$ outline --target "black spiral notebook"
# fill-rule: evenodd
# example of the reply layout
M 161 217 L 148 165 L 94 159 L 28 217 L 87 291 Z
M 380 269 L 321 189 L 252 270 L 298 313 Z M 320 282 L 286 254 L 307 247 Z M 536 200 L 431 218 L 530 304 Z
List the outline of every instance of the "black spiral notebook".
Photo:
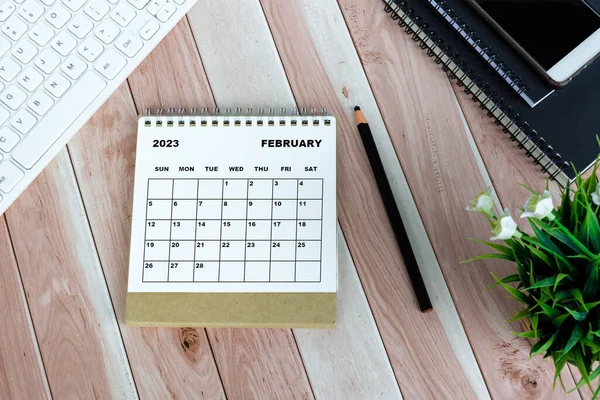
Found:
M 600 114 L 597 110 L 600 106 L 600 62 L 595 62 L 564 88 L 559 89 L 534 108 L 523 101 L 519 93 L 504 80 L 472 47 L 431 5 L 428 0 L 385 0 L 385 9 L 427 54 L 435 60 L 448 75 L 456 80 L 488 116 L 494 119 L 531 160 L 548 174 L 550 178 L 565 186 L 575 177 L 571 164 L 581 171 L 588 169 L 594 161 L 599 151 L 596 136 L 600 134 Z
M 494 29 L 464 0 L 426 0 L 434 10 L 454 29 L 456 34 L 462 37 L 471 47 L 510 86 L 532 108 L 539 104 L 554 92 L 555 88 L 548 83 L 531 67 L 526 63 L 522 61 L 522 57 L 514 51 L 506 41 L 498 35 Z

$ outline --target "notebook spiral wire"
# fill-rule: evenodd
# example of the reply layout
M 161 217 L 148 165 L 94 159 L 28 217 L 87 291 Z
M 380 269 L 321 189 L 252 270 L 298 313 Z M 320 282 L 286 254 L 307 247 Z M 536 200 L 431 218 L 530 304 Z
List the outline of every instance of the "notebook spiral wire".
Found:
M 328 115 L 325 107 L 320 109 L 314 108 L 282 108 L 278 109 L 272 108 L 267 109 L 259 108 L 255 110 L 251 108 L 227 108 L 223 110 L 216 108 L 181 108 L 176 111 L 172 108 L 165 109 L 159 108 L 153 112 L 149 108 L 144 111 L 144 124 L 150 127 L 154 121 L 155 127 L 187 126 L 198 126 L 202 127 L 211 126 L 232 126 L 236 127 L 245 126 L 289 126 L 318 126 L 322 124 L 326 126 L 331 126 L 331 119 Z
M 540 166 L 542 170 L 548 174 L 551 180 L 555 180 L 563 186 L 569 185 L 569 179 L 563 171 L 569 165 L 540 135 L 525 122 L 521 120 L 521 116 L 510 107 L 506 105 L 504 99 L 486 83 L 482 83 L 482 78 L 461 59 L 459 53 L 452 51 L 452 47 L 444 44 L 444 39 L 437 36 L 436 31 L 430 28 L 428 23 L 411 8 L 407 0 L 383 0 L 386 4 L 385 10 L 405 31 L 426 53 L 430 57 L 453 79 L 455 79 L 459 87 L 463 87 L 465 93 L 471 94 L 472 100 L 478 103 L 480 108 L 487 111 L 488 116 L 495 119 L 496 125 L 501 125 L 504 132 L 508 134 L 511 140 L 517 142 L 519 148 L 524 150 L 527 156 L 533 159 L 535 164 Z M 514 71 L 507 71 L 514 78 L 513 82 L 521 83 L 520 79 L 514 75 Z M 497 68 L 505 68 L 504 64 L 498 61 Z M 479 40 L 478 45 L 485 46 L 479 38 L 472 38 Z M 519 86 L 520 90 L 527 90 L 525 86 Z M 465 30 L 469 28 L 463 23 Z

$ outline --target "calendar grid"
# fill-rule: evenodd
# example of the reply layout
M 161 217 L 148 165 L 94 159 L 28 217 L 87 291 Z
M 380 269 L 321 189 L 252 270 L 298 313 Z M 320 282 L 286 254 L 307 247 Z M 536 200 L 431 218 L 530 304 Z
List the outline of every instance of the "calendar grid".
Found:
M 222 244 L 223 222 L 223 213 L 224 201 L 221 201 L 220 222 L 220 230 L 219 251 L 219 256 L 218 269 L 217 278 L 220 282 L 221 276 L 221 262 Z M 222 180 L 221 183 L 221 197 L 224 197 L 224 184 Z
M 145 270 L 148 266 L 148 263 L 146 263 L 146 243 L 144 243 L 143 258 L 144 256 L 144 267 L 142 270 L 142 283 L 144 280 L 144 274 Z M 148 220 L 148 211 L 149 207 L 147 205 L 146 210 L 146 216 L 144 232 L 144 238 L 148 237 L 147 236 Z M 149 194 L 150 186 L 149 184 L 146 191 L 147 195 L 146 198 L 149 199 Z M 148 205 L 148 199 L 146 205 L 147 203 Z
M 170 223 L 169 226 L 169 244 L 168 249 L 169 255 L 169 261 L 171 257 L 171 248 L 172 228 L 172 223 Z M 169 281 L 170 271 L 170 261 L 169 262 L 168 260 L 167 265 L 167 281 Z M 171 219 L 172 221 L 174 203 L 175 202 L 171 201 Z M 172 182 L 171 189 L 171 196 L 175 195 L 174 194 L 174 182 Z
M 272 181 L 271 184 L 271 203 L 270 201 L 271 206 L 270 213 L 271 217 L 270 222 L 270 230 L 269 251 L 269 260 L 271 260 L 272 256 L 273 231 L 273 212 L 274 206 L 273 208 L 274 196 L 274 181 Z M 273 263 L 269 262 L 269 281 L 271 281 L 272 277 L 272 264 Z
M 196 248 L 197 236 L 198 228 L 197 224 L 198 216 L 198 206 L 196 206 L 196 212 L 195 214 L 196 218 L 194 221 L 194 256 L 192 266 L 192 281 L 195 281 L 196 277 Z M 200 200 L 199 199 L 199 181 L 197 181 L 196 186 L 196 203 L 197 205 Z
M 245 284 L 261 282 L 268 283 L 321 282 L 322 277 L 323 235 L 323 178 L 299 178 L 212 178 L 184 179 L 148 178 L 142 282 L 178 282 L 185 283 L 232 282 Z

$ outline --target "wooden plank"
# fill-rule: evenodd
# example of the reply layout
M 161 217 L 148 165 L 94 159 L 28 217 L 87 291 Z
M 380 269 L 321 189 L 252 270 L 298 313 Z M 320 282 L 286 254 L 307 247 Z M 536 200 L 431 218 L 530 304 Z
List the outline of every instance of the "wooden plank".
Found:
M 333 330 L 319 330 L 295 329 L 294 333 L 316 397 L 322 399 L 402 399 L 401 394 L 376 325 L 341 229 L 338 225 L 338 259 L 339 263 L 338 292 L 338 313 L 337 328 Z
M 343 236 L 340 231 L 339 251 L 338 323 L 336 331 L 294 330 L 296 338 L 316 398 L 399 398 L 400 394 L 378 331 L 345 244 L 342 240 Z M 217 1 L 196 6 L 188 16 L 202 55 L 219 53 L 219 57 L 212 56 L 204 61 L 214 95 L 218 104 L 266 107 L 270 105 L 294 106 L 294 99 L 259 4 L 248 2 L 233 9 L 228 7 L 225 2 Z M 359 365 L 347 360 L 361 360 Z M 216 13 L 220 21 L 214 26 Z M 355 346 L 358 341 L 362 346 Z
M 492 397 L 505 398 L 521 398 L 528 397 L 551 398 L 575 397 L 552 391 L 553 367 L 542 360 L 529 360 L 529 344 L 510 335 L 509 331 L 519 329 L 516 324 L 512 327 L 504 321 L 520 308 L 500 290 L 484 290 L 492 282 L 490 271 L 501 275 L 511 273 L 513 267 L 499 262 L 480 262 L 462 266 L 458 262 L 482 252 L 481 247 L 468 241 L 467 237 L 489 237 L 489 228 L 480 216 L 465 213 L 464 206 L 485 185 L 475 159 L 471 151 L 450 84 L 437 65 L 427 58 L 414 42 L 379 8 L 364 0 L 339 0 L 340 4 L 391 137 L 448 284 Z M 564 378 L 568 386 L 573 384 L 572 377 L 565 373 Z
M 18 199 L 5 214 L 13 242 L 15 252 L 52 395 L 57 398 L 138 398 L 110 299 L 89 228 L 67 151 L 63 150 L 35 181 Z
M 260 393 L 266 397 L 276 397 L 282 389 L 282 382 L 300 398 L 312 398 L 310 387 L 303 369 L 301 359 L 290 330 L 228 329 L 211 329 L 207 330 L 221 376 L 226 394 L 234 398 L 239 393 Z M 210 91 L 187 21 L 183 21 L 169 37 L 156 49 L 148 60 L 130 77 L 129 82 L 138 111 L 150 107 L 173 107 L 206 106 L 211 107 L 215 104 Z M 242 375 L 234 362 L 242 352 L 247 358 L 244 365 L 247 367 Z M 186 54 L 185 62 L 181 61 L 182 54 Z M 222 343 L 229 344 L 223 348 Z
M 136 111 L 128 86 L 124 83 L 68 145 L 95 242 L 110 292 L 113 304 L 119 318 L 121 332 L 135 381 L 141 398 L 149 399 L 162 398 L 202 398 L 211 399 L 224 398 L 224 392 L 204 329 L 174 329 L 132 328 L 125 325 L 123 320 L 129 258 L 130 233 L 137 127 Z M 166 44 L 176 39 L 176 34 L 167 39 Z
M 242 26 L 242 30 L 246 31 L 250 25 L 255 36 L 251 36 L 246 39 L 242 39 L 242 43 L 238 45 L 240 39 L 240 35 L 230 34 L 232 35 L 223 34 L 220 41 L 215 41 L 216 38 L 206 38 L 209 33 L 205 27 L 206 23 L 206 19 L 199 18 L 202 16 L 211 15 L 215 12 L 206 11 L 193 14 L 190 19 L 197 39 L 201 50 L 201 54 L 207 53 L 213 54 L 216 48 L 228 48 L 233 50 L 223 52 L 232 57 L 232 53 L 239 58 L 229 61 L 235 65 L 240 65 L 242 60 L 244 61 L 254 59 L 248 54 L 257 51 L 259 47 L 262 49 L 273 46 L 267 41 L 269 37 L 269 27 L 274 34 L 277 40 L 277 34 L 274 29 L 276 28 L 272 23 L 268 28 L 261 20 L 261 12 L 257 5 L 250 3 L 245 3 L 241 10 L 237 7 L 229 11 L 221 4 L 210 3 L 217 9 L 221 10 L 222 20 L 235 22 L 229 24 L 232 26 Z M 282 75 L 284 71 L 279 67 L 267 69 L 255 67 L 253 62 L 245 62 L 244 67 L 249 71 L 244 75 L 253 77 L 251 82 L 256 81 L 255 89 L 250 89 L 247 82 L 236 81 L 227 76 L 221 79 L 217 78 L 213 79 L 211 72 L 219 69 L 220 65 L 227 64 L 212 58 L 205 60 L 205 65 L 213 90 L 218 101 L 220 98 L 216 87 L 222 87 L 223 96 L 227 96 L 231 100 L 233 96 L 232 92 L 238 91 L 240 100 L 251 96 L 244 95 L 245 92 L 251 92 L 254 97 L 264 87 L 282 86 L 286 88 L 285 79 Z M 314 106 L 323 103 L 328 104 L 321 101 L 319 95 L 322 91 L 323 80 L 314 78 L 313 84 L 314 70 L 309 68 L 304 74 L 300 74 L 297 68 L 290 70 L 284 59 L 285 72 L 290 76 L 290 74 L 298 76 L 311 76 L 310 80 L 304 79 L 303 84 L 308 84 L 307 91 L 312 92 L 311 97 L 305 96 L 301 100 L 295 92 L 299 105 L 310 105 Z M 371 264 L 378 265 L 386 265 L 391 266 L 400 264 L 398 252 L 390 256 L 390 248 L 382 249 L 380 244 L 373 251 L 375 259 Z M 395 333 L 396 342 L 394 346 L 402 347 L 401 343 L 406 343 L 408 340 L 404 336 L 405 329 L 404 325 L 408 325 L 413 322 L 410 318 L 403 320 L 403 326 L 394 331 L 402 334 Z M 366 192 L 376 193 L 376 189 L 372 180 L 362 185 L 358 192 L 358 196 L 364 197 Z M 387 221 L 381 204 L 378 204 L 375 214 L 375 221 Z M 401 288 L 394 287 L 391 292 L 399 295 L 404 289 L 404 293 L 410 293 L 410 287 L 404 279 Z M 277 98 L 281 103 L 285 105 L 293 102 L 292 97 L 285 98 L 286 91 L 282 88 L 281 93 Z M 313 376 L 311 372 L 311 367 L 305 358 L 305 363 L 313 384 L 313 389 L 317 389 L 319 385 L 315 384 L 315 379 L 319 379 L 318 375 Z M 301 60 L 305 65 L 310 65 L 311 61 L 304 53 L 300 52 L 296 54 L 297 60 Z M 305 45 L 305 37 L 299 36 L 294 39 L 294 45 L 296 49 Z M 370 238 L 370 233 L 373 233 L 373 238 L 378 237 L 387 237 L 379 231 L 375 234 L 371 231 L 364 231 L 360 234 Z M 472 395 L 469 390 L 469 386 L 465 381 L 462 389 L 457 386 L 457 390 L 468 395 Z M 276 56 L 272 55 L 267 60 L 266 64 L 271 65 L 276 64 L 277 60 Z M 258 99 L 251 97 L 258 103 L 264 103 L 269 101 L 269 98 L 265 96 Z M 432 328 L 429 323 L 427 330 L 423 327 L 422 331 L 427 331 L 430 327 L 436 336 L 436 328 L 435 321 Z M 348 124 L 345 122 L 339 132 L 348 132 Z M 298 29 L 294 24 L 290 24 L 290 32 L 297 33 Z M 407 381 L 411 380 L 419 380 L 418 375 L 413 378 L 400 380 L 402 385 Z M 419 336 L 423 333 L 420 331 L 414 334 L 415 341 L 419 341 Z M 423 318 L 416 308 L 413 309 L 415 315 L 419 318 Z M 442 333 L 439 337 L 439 342 L 443 344 L 445 340 Z M 347 165 L 342 165 L 338 170 L 340 173 L 346 169 Z M 366 208 L 367 201 L 361 202 L 361 210 Z M 340 154 L 340 159 L 348 158 L 346 153 Z M 387 231 L 389 234 L 390 242 L 394 243 L 392 237 L 391 231 Z M 394 304 L 392 313 L 396 316 L 396 306 Z M 253 46 L 252 43 L 260 42 L 261 46 Z M 402 318 L 409 312 L 403 313 L 398 313 Z M 260 33 L 259 28 L 263 24 L 263 33 Z M 414 370 L 414 364 L 406 370 Z M 424 364 L 419 359 L 419 368 Z M 460 370 L 460 368 L 457 364 L 453 369 Z M 366 162 L 364 155 L 360 154 L 363 157 L 361 161 Z M 351 174 L 349 168 L 346 177 Z M 395 243 L 389 246 L 395 249 Z M 399 279 L 392 279 L 392 282 L 397 282 Z M 386 308 L 390 309 L 390 305 L 386 304 Z M 444 382 L 444 390 L 448 387 Z M 353 154 L 351 157 L 353 159 L 357 157 Z M 354 251 L 351 245 L 351 250 L 354 256 Z M 341 113 L 334 112 L 334 114 L 341 115 Z M 290 8 L 294 11 L 294 5 Z M 356 193 L 351 197 L 357 197 Z M 410 363 L 409 359 L 404 362 Z M 195 12 L 199 6 L 192 11 Z M 243 50 L 247 49 L 246 52 L 238 50 Z M 436 384 L 432 382 L 432 387 Z M 318 392 L 314 391 L 318 397 Z M 218 30 L 222 32 L 223 28 Z M 382 253 L 385 256 L 378 255 Z M 387 352 L 390 353 L 389 347 Z M 367 265 L 366 261 L 363 265 Z M 406 279 L 406 275 L 402 278 Z M 402 308 L 401 304 L 398 308 Z M 195 20 L 198 16 L 198 21 Z M 405 322 L 408 319 L 409 323 Z M 312 371 L 317 371 L 317 368 Z M 372 257 L 369 261 L 373 260 Z
M 369 117 L 369 123 L 372 130 L 398 205 L 419 262 L 430 297 L 455 354 L 478 398 L 489 398 L 489 394 L 443 276 L 402 170 L 373 95 L 340 10 L 336 1 L 303 0 L 298 8 L 297 12 L 305 22 L 315 48 L 333 86 L 339 102 L 350 112 L 355 104 L 359 103 L 362 109 Z
M 493 174 L 494 180 L 495 193 L 499 196 L 499 210 L 507 207 L 517 214 L 519 208 L 523 206 L 530 192 L 518 184 L 522 183 L 541 193 L 546 186 L 547 177 L 538 166 L 534 165 L 531 158 L 526 157 L 525 152 L 518 147 L 486 113 L 481 112 L 478 106 L 455 82 L 451 81 L 453 89 L 465 117 L 469 134 L 477 147 L 473 150 L 479 155 L 486 170 Z M 560 197 L 559 185 L 554 182 L 549 182 L 549 189 L 558 204 Z M 593 392 L 586 386 L 577 389 L 583 398 L 593 398 Z M 575 381 L 579 382 L 581 375 L 574 366 L 568 365 Z M 531 233 L 531 228 L 525 223 L 519 223 L 521 229 Z M 592 174 L 590 169 L 586 175 Z
M 18 269 L 5 219 L 0 216 L 0 259 L 2 263 L 0 270 L 0 303 L 3 309 L 2 320 L 0 324 L 0 367 L 0 391 L 0 398 L 13 398 L 50 399 L 51 396 L 29 310 Z

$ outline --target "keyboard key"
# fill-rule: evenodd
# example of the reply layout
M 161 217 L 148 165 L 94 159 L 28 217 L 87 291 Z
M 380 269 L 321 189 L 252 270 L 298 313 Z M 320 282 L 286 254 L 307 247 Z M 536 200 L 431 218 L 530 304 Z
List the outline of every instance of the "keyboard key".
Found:
M 59 4 L 57 4 L 50 9 L 46 15 L 46 20 L 53 26 L 58 29 L 62 28 L 68 21 L 71 17 L 70 12 L 66 8 Z
M 172 17 L 171 16 L 175 13 L 176 9 L 176 7 L 174 3 L 168 2 L 160 9 L 156 15 L 156 17 L 159 21 L 164 22 L 165 22 Z
M 140 35 L 144 40 L 148 40 L 152 38 L 158 31 L 160 27 L 160 25 L 154 20 L 150 20 L 140 31 Z
M 5 35 L 6 35 L 11 39 L 15 41 L 19 39 L 24 35 L 28 28 L 26 24 L 22 20 L 15 16 L 13 16 L 4 23 L 1 28 Z
M 15 61 L 8 57 L 4 57 L 6 58 L 0 59 L 0 77 L 6 81 L 10 81 L 15 78 L 17 74 L 21 71 L 21 68 Z
M 0 150 L 7 152 L 11 151 L 14 147 L 20 140 L 19 136 L 15 133 L 8 127 L 3 127 L 5 128 L 0 129 Z
M 77 41 L 73 36 L 68 33 L 63 31 L 58 34 L 53 40 L 51 45 L 53 49 L 55 49 L 59 54 L 63 56 L 67 56 L 77 45 Z
M 44 13 L 44 8 L 33 0 L 27 0 L 19 9 L 19 15 L 24 18 L 27 22 L 32 23 L 36 22 Z
M 78 51 L 85 59 L 91 62 L 95 61 L 100 55 L 103 52 L 104 48 L 98 41 L 91 37 L 89 37 L 79 46 Z
M 140 10 L 144 8 L 144 7 L 148 2 L 150 0 L 128 0 L 130 4 L 131 4 L 136 8 Z
M 14 3 L 21 4 L 25 1 L 23 0 L 13 0 L 16 2 Z
M 72 79 L 77 79 L 84 73 L 87 68 L 87 64 L 76 55 L 72 55 L 63 64 L 61 68 L 64 73 Z
M 54 104 L 54 100 L 49 96 L 42 91 L 38 91 L 29 99 L 28 103 L 28 107 L 32 110 L 37 114 L 41 116 L 45 115 L 52 106 Z
M 23 177 L 24 173 L 14 164 L 8 160 L 0 164 L 0 191 L 5 193 L 9 193 Z
M 77 14 L 68 24 L 68 30 L 80 39 L 84 38 L 93 28 L 93 24 L 91 20 L 82 14 Z
M 87 71 L 82 77 L 56 106 L 48 113 L 44 120 L 44 124 L 36 126 L 22 142 L 18 144 L 14 151 L 11 154 L 14 160 L 27 169 L 31 169 L 52 145 L 87 107 L 93 102 L 106 86 L 106 82 L 95 73 L 91 71 Z M 53 129 L 49 130 L 48 127 L 52 125 Z M 77 108 L 72 106 L 77 103 Z
M 184 0 L 174 0 L 175 3 L 179 5 L 181 5 L 186 1 Z
M 10 15 L 14 12 L 16 8 L 13 2 L 7 1 L 0 5 L 0 22 L 3 22 L 7 20 Z
M 25 69 L 25 71 L 18 77 L 17 82 L 24 88 L 28 91 L 31 92 L 35 91 L 42 83 L 44 79 L 43 75 L 42 75 L 31 67 Z
M 115 47 L 127 56 L 131 58 L 136 55 L 143 46 L 142 41 L 128 32 L 125 32 L 119 36 L 115 43 Z
M 27 97 L 26 93 L 17 87 L 13 85 L 8 87 L 7 89 L 0 94 L 0 101 L 7 105 L 11 110 L 17 110 L 21 104 L 25 101 Z
M 12 55 L 19 61 L 25 64 L 29 63 L 38 52 L 38 48 L 33 44 L 29 40 L 25 39 L 15 46 L 12 51 Z
M 53 29 L 48 26 L 45 22 L 40 22 L 35 25 L 29 33 L 29 37 L 37 44 L 40 46 L 45 46 L 51 40 L 55 33 Z
M 4 124 L 4 122 L 6 122 L 10 116 L 10 113 L 2 107 L 0 107 L 0 125 Z
M 82 7 L 86 0 L 62 0 L 62 3 L 67 6 L 70 10 L 75 11 L 77 11 Z
M 11 45 L 10 41 L 1 36 L 0 37 L 0 57 L 1 57 L 10 49 Z
M 45 82 L 44 86 L 46 90 L 56 97 L 61 97 L 67 91 L 70 86 L 70 82 L 59 73 L 55 73 Z
M 110 20 L 103 20 L 98 26 L 95 31 L 95 35 L 102 41 L 107 44 L 112 43 L 116 38 L 120 32 L 119 27 Z
M 112 79 L 124 68 L 126 64 L 126 60 L 121 56 L 113 49 L 108 49 L 98 60 L 94 65 L 95 69 L 108 79 Z
M 40 0 L 41 2 L 47 6 L 50 6 L 55 3 L 56 0 Z
M 13 127 L 17 130 L 23 134 L 27 134 L 33 127 L 37 123 L 37 119 L 28 111 L 25 109 L 21 109 L 14 115 L 10 122 Z
M 47 74 L 50 74 L 60 63 L 60 58 L 52 49 L 46 49 L 35 59 L 34 63 L 38 68 Z
M 152 15 L 156 15 L 159 10 L 163 7 L 166 2 L 166 0 L 151 0 L 151 1 L 147 7 L 147 11 Z
M 109 5 L 105 2 L 101 0 L 92 0 L 84 7 L 84 12 L 96 21 L 100 21 L 110 10 Z
M 125 27 L 135 18 L 136 14 L 135 10 L 129 6 L 125 3 L 119 3 L 113 10 L 110 15 L 112 19 L 122 26 Z

